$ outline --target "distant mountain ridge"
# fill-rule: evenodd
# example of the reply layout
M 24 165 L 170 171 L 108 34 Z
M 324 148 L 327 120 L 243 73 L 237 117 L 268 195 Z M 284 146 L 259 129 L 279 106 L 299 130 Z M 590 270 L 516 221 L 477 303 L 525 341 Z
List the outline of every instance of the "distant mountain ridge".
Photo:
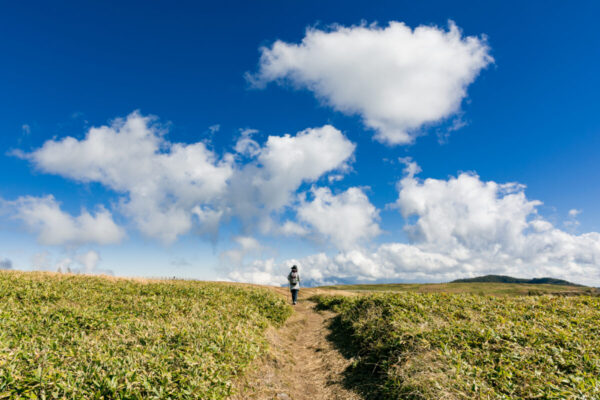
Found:
M 582 285 L 576 284 L 565 280 L 548 277 L 537 278 L 529 279 L 515 278 L 510 276 L 498 275 L 486 275 L 481 277 L 459 279 L 449 282 L 452 283 L 472 283 L 476 282 L 487 283 L 511 283 L 534 284 L 549 284 L 571 286 L 584 286 Z

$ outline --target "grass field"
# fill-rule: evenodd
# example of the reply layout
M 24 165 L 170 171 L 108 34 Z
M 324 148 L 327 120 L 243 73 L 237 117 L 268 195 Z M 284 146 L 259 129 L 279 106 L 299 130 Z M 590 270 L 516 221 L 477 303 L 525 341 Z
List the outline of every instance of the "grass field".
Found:
M 255 358 L 267 351 L 264 329 L 282 324 L 293 312 L 279 292 L 288 294 L 286 289 L 267 289 L 248 285 L 170 280 L 134 280 L 74 275 L 0 271 L 0 399 L 137 399 L 160 398 L 185 399 L 224 399 L 232 394 L 232 386 Z M 455 283 L 410 285 L 358 285 L 321 288 L 313 292 L 335 293 L 336 288 L 345 290 L 342 295 L 314 296 L 319 308 L 337 311 L 330 337 L 344 355 L 355 360 L 345 376 L 345 384 L 371 399 L 600 399 L 600 297 L 588 287 L 486 283 Z
M 230 284 L 177 281 L 141 281 L 84 276 L 2 271 L 0 275 L 0 398 L 22 399 L 138 399 L 161 398 L 225 399 L 231 392 L 231 384 L 250 362 L 267 349 L 263 332 L 268 325 L 281 325 L 291 313 L 291 309 L 282 298 L 270 290 Z
M 502 283 L 440 283 L 438 284 L 371 284 L 349 285 L 324 286 L 320 288 L 326 289 L 339 290 L 358 292 L 404 292 L 427 293 L 461 293 L 493 295 L 506 295 L 510 296 L 527 295 L 554 294 L 561 295 L 577 295 L 581 294 L 590 295 L 596 295 L 600 294 L 600 290 L 593 288 L 582 286 L 573 286 L 546 284 L 524 284 Z
M 368 399 L 600 399 L 600 297 L 582 296 L 528 296 L 514 297 L 461 294 L 400 292 L 352 296 L 316 296 L 319 307 L 339 312 L 331 337 L 348 357 L 355 357 L 354 367 L 347 372 L 346 383 L 362 392 Z

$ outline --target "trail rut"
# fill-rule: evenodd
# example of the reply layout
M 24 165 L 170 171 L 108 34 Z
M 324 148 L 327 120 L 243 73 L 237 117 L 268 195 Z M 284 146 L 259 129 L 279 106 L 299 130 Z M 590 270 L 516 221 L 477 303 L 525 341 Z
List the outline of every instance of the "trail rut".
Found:
M 314 303 L 306 300 L 312 293 L 308 290 L 302 290 L 299 303 L 295 306 L 295 312 L 281 328 L 267 330 L 267 336 L 270 346 L 270 353 L 254 365 L 252 369 L 236 386 L 238 394 L 231 398 L 235 400 L 248 399 L 309 400 L 348 400 L 361 399 L 362 397 L 342 385 L 343 373 L 351 361 L 343 357 L 327 339 L 329 321 L 335 314 L 327 311 L 323 312 L 314 310 Z

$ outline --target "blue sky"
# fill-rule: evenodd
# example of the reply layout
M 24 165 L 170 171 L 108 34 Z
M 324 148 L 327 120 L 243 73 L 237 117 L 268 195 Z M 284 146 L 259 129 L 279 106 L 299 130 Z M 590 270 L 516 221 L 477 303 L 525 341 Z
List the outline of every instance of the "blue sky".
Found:
M 6 5 L 0 19 L 0 87 L 0 167 L 3 171 L 0 183 L 0 260 L 14 268 L 74 269 L 128 276 L 173 276 L 277 283 L 290 261 L 299 263 L 312 283 L 364 281 L 438 281 L 484 273 L 543 274 L 568 278 L 583 283 L 600 284 L 600 217 L 597 157 L 600 152 L 599 102 L 597 97 L 600 38 L 594 19 L 600 12 L 597 2 L 376 2 L 261 2 L 172 3 L 164 2 L 120 2 L 116 4 L 68 2 Z M 216 165 L 233 153 L 232 175 L 223 178 L 223 192 L 191 199 L 176 188 L 157 207 L 173 206 L 190 218 L 191 226 L 171 241 L 139 227 L 140 209 L 132 202 L 129 184 L 91 178 L 93 166 L 75 162 L 67 152 L 56 155 L 64 163 L 49 165 L 40 150 L 45 143 L 70 136 L 82 143 L 91 127 L 109 126 L 117 118 L 125 118 L 138 109 L 140 118 L 155 116 L 156 135 L 169 145 L 202 143 Z M 382 112 L 374 108 L 377 99 L 395 98 L 393 79 L 415 82 L 414 70 L 393 70 L 387 75 L 375 72 L 387 52 L 411 58 L 412 42 L 435 58 L 446 48 L 424 45 L 412 36 L 403 41 L 392 35 L 368 36 L 371 32 L 384 31 L 394 21 L 413 29 L 425 25 L 441 38 L 448 38 L 455 23 L 461 44 L 472 36 L 487 59 L 470 57 L 472 72 L 457 78 L 466 92 L 453 98 L 460 105 L 429 120 L 412 115 L 411 110 Z M 336 162 L 298 180 L 282 204 L 269 205 L 281 184 L 257 195 L 251 206 L 261 211 L 230 211 L 249 188 L 234 181 L 265 173 L 266 187 L 273 171 L 264 172 L 268 137 L 281 137 L 330 124 L 338 133 L 327 136 L 339 146 Z M 341 30 L 367 38 L 369 48 L 382 48 L 384 52 L 362 58 L 352 42 L 335 43 L 354 63 L 345 63 L 310 46 L 269 70 L 260 57 L 266 51 L 273 55 L 276 40 L 292 49 L 307 37 L 307 30 L 322 33 L 323 43 Z M 77 239 L 43 239 L 42 231 L 55 238 L 63 234 L 64 225 L 39 214 L 40 201 L 50 194 L 63 216 L 79 217 L 85 209 L 93 218 L 109 213 L 113 238 L 86 235 L 87 225 L 75 222 Z M 192 215 L 194 206 L 206 207 L 225 216 L 211 229 Z M 261 150 L 252 154 L 234 152 L 244 129 L 257 130 L 248 136 Z M 346 74 L 374 99 L 347 93 L 335 78 Z M 508 210 L 506 189 L 490 190 L 489 183 L 526 185 L 508 190 L 522 200 Z M 406 127 L 410 143 L 391 143 L 390 136 Z M 395 121 L 380 129 L 366 121 L 375 115 Z M 280 228 L 287 220 L 303 229 L 284 236 Z M 404 171 L 407 165 L 418 165 L 423 172 L 413 176 Z M 168 181 L 186 175 L 185 167 L 163 178 Z M 348 237 L 334 229 L 365 231 Z M 422 93 L 418 87 L 406 96 L 420 100 Z M 548 222 L 552 227 L 534 228 L 533 220 Z M 342 154 L 347 142 L 355 145 L 351 155 Z M 445 95 L 438 86 L 431 95 L 434 100 Z M 443 232 L 434 230 L 435 220 L 448 228 Z M 325 136 L 309 132 L 316 142 Z M 436 109 L 424 101 L 422 110 Z M 128 201 L 137 211 L 123 209 Z M 348 214 L 334 214 L 346 206 Z M 456 56 L 440 62 L 453 64 Z M 419 58 L 412 67 L 420 72 Z M 163 145 L 157 154 L 170 152 Z

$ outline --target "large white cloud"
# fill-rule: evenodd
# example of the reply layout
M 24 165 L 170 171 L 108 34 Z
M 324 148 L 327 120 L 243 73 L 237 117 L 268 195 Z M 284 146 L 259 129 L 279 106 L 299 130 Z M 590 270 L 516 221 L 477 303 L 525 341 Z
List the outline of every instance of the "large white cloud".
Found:
M 525 187 L 514 183 L 500 184 L 491 181 L 483 182 L 477 175 L 464 173 L 446 180 L 428 179 L 420 181 L 410 173 L 398 184 L 399 194 L 397 204 L 404 216 L 416 218 L 415 222 L 406 226 L 414 246 L 450 257 L 456 261 L 456 267 L 447 271 L 456 275 L 472 276 L 487 273 L 504 273 L 516 275 L 562 277 L 584 283 L 600 284 L 600 234 L 595 232 L 578 235 L 564 232 L 537 214 L 537 208 L 542 202 L 526 199 Z
M 243 136 L 240 140 L 244 141 L 243 149 L 252 148 L 255 159 L 236 170 L 229 186 L 227 198 L 234 215 L 241 217 L 247 224 L 256 224 L 257 218 L 263 232 L 274 230 L 269 215 L 273 212 L 279 211 L 292 202 L 295 193 L 303 182 L 316 182 L 321 176 L 331 171 L 346 169 L 356 146 L 338 130 L 329 124 L 319 128 L 312 128 L 299 132 L 295 135 L 269 136 L 264 146 L 260 147 L 256 144 L 248 144 L 248 138 Z
M 502 250 L 514 254 L 522 249 L 524 231 L 529 225 L 528 217 L 535 215 L 537 206 L 542 202 L 528 200 L 525 195 L 523 186 L 515 183 L 501 184 L 492 181 L 483 183 L 475 174 L 463 173 L 447 180 L 427 179 L 421 183 L 410 173 L 398 183 L 399 197 L 396 204 L 405 218 L 417 217 L 417 221 L 405 227 L 413 243 L 449 252 L 465 249 L 478 252 L 490 250 L 490 243 L 494 248 L 501 246 Z
M 277 224 L 272 222 L 271 215 L 288 206 L 302 183 L 315 181 L 330 171 L 343 171 L 351 160 L 355 145 L 331 125 L 303 130 L 295 135 L 270 136 L 262 146 L 252 139 L 253 130 L 244 130 L 235 146 L 236 154 L 226 153 L 220 157 L 200 142 L 188 144 L 173 143 L 166 140 L 164 131 L 154 118 L 134 112 L 124 119 L 116 119 L 109 125 L 90 129 L 82 140 L 71 137 L 48 141 L 40 148 L 29 154 L 19 155 L 32 161 L 39 170 L 83 182 L 98 182 L 121 195 L 118 211 L 130 219 L 143 234 L 171 243 L 194 227 L 196 232 L 215 235 L 223 221 L 233 217 L 240 217 L 248 230 L 272 231 Z
M 392 144 L 411 143 L 425 124 L 436 123 L 458 112 L 462 101 L 467 96 L 467 88 L 475 79 L 481 70 L 493 61 L 484 38 L 471 36 L 463 37 L 460 30 L 454 23 L 450 21 L 448 31 L 434 26 L 420 26 L 413 29 L 400 22 L 390 22 L 387 27 L 380 27 L 374 24 L 346 27 L 335 25 L 330 30 L 308 29 L 300 44 L 288 43 L 278 40 L 270 47 L 262 47 L 258 73 L 252 75 L 248 74 L 248 79 L 258 87 L 272 81 L 284 82 L 288 81 L 300 88 L 307 88 L 335 109 L 348 114 L 358 114 L 363 118 L 365 125 L 377 131 L 376 139 Z
M 73 216 L 61 210 L 59 203 L 50 195 L 45 197 L 33 197 L 29 196 L 21 197 L 9 204 L 15 209 L 14 217 L 22 220 L 26 226 L 38 235 L 38 240 L 41 244 L 50 245 L 78 245 L 92 243 L 104 245 L 120 242 L 125 236 L 125 230 L 115 223 L 110 212 L 102 207 L 93 215 L 83 209 L 79 216 Z
M 410 239 L 409 243 L 384 243 L 371 250 L 359 247 L 331 256 L 322 253 L 300 259 L 293 259 L 277 264 L 271 260 L 262 270 L 260 262 L 253 262 L 251 273 L 266 281 L 265 273 L 273 274 L 268 280 L 284 283 L 286 267 L 292 263 L 298 264 L 307 282 L 314 284 L 341 283 L 358 281 L 443 281 L 486 274 L 504 274 L 522 277 L 552 276 L 590 285 L 600 285 L 600 233 L 572 234 L 559 229 L 537 214 L 537 208 L 542 202 L 526 199 L 524 186 L 513 183 L 501 184 L 492 181 L 484 182 L 475 174 L 463 173 L 445 180 L 435 179 L 419 180 L 415 175 L 420 170 L 416 164 L 408 162 L 406 175 L 398 184 L 399 195 L 396 205 L 409 222 L 405 226 Z
M 121 203 L 122 211 L 131 218 L 144 234 L 159 238 L 166 242 L 172 242 L 181 234 L 188 232 L 192 225 L 191 209 L 201 202 L 207 202 L 219 196 L 225 189 L 227 180 L 233 171 L 231 158 L 220 160 L 202 143 L 185 144 L 173 143 L 164 140 L 160 126 L 153 124 L 153 119 L 134 112 L 125 119 L 115 119 L 111 125 L 90 129 L 82 141 L 71 137 L 47 141 L 41 148 L 26 156 L 42 171 L 57 174 L 82 182 L 99 182 L 111 189 L 129 195 Z
M 353 187 L 337 195 L 332 194 L 328 187 L 312 188 L 311 192 L 313 199 L 309 201 L 303 199 L 297 210 L 298 219 L 308 224 L 319 234 L 335 245 L 338 249 L 348 250 L 368 241 L 381 233 L 378 223 L 379 215 L 378 211 L 371 203 L 363 191 L 359 188 Z

